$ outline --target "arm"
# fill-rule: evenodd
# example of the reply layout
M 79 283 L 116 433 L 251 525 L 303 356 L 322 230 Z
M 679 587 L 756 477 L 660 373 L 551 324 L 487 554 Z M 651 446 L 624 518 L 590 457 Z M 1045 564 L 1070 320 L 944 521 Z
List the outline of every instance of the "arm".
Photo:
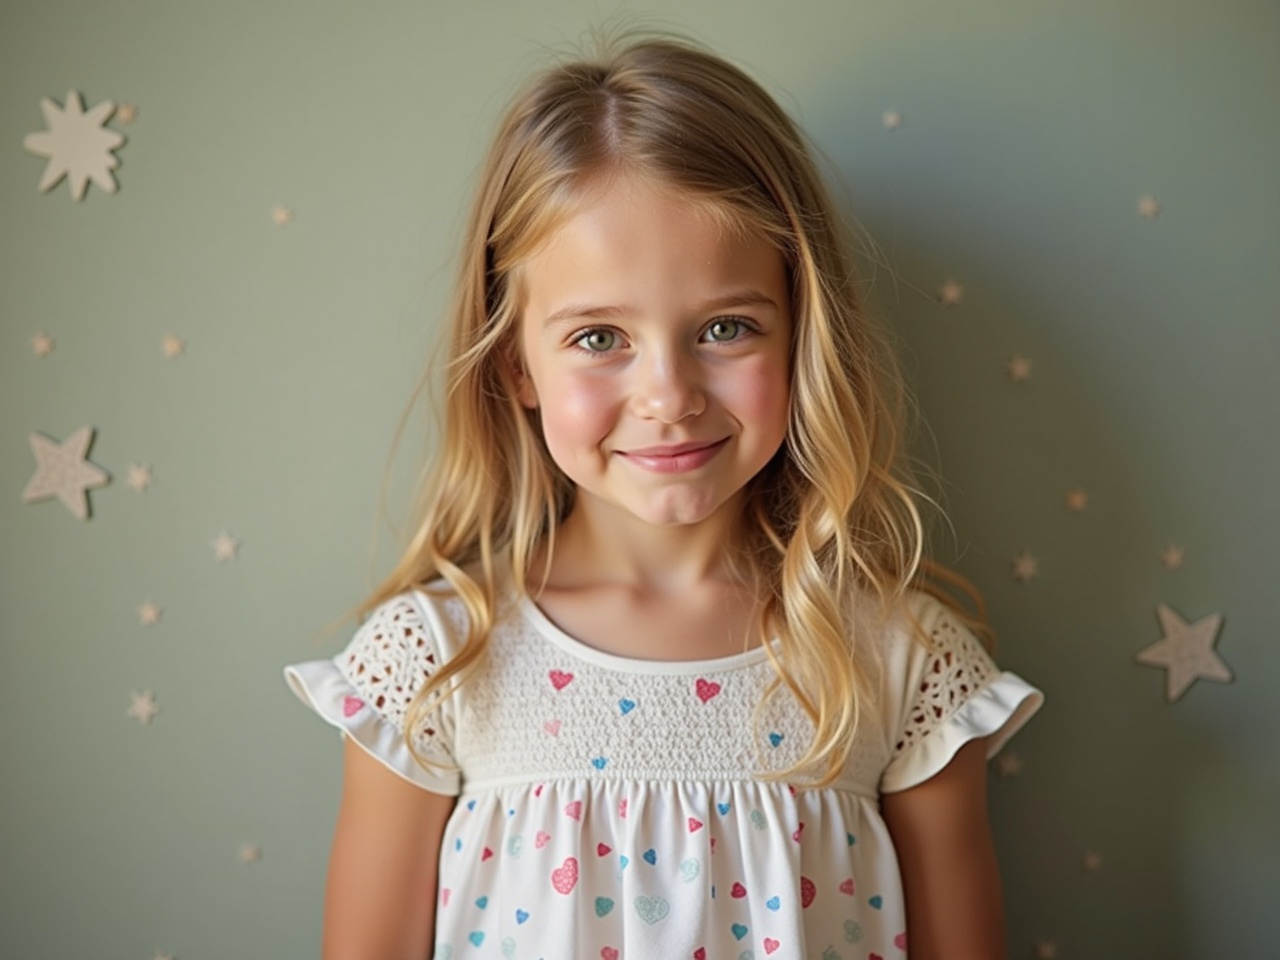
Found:
M 344 775 L 342 795 L 329 864 L 324 907 L 323 960 L 405 960 L 430 956 L 433 937 L 438 855 L 445 826 L 455 799 L 420 788 L 384 766 L 349 737 L 344 737 Z
M 906 790 L 881 795 L 882 812 L 898 853 L 906 899 L 908 940 L 912 960 L 1004 960 L 1006 952 L 1001 884 L 987 810 L 986 783 L 986 741 L 980 738 L 967 742 L 941 771 L 928 780 Z

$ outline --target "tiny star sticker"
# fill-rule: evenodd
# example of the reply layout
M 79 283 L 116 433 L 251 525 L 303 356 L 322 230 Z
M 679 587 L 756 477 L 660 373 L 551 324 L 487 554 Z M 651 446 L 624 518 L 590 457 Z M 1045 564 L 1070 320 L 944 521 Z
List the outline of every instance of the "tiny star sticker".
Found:
M 1136 660 L 1145 665 L 1167 668 L 1167 701 L 1172 702 L 1180 698 L 1195 680 L 1203 678 L 1220 682 L 1233 682 L 1232 673 L 1213 648 L 1223 622 L 1222 614 L 1217 613 L 1204 617 L 1190 625 L 1166 604 L 1160 604 L 1156 611 L 1166 636 L 1137 653 Z
M 996 759 L 996 765 L 998 774 L 1003 778 L 1010 778 L 1018 776 L 1021 772 L 1022 768 L 1022 762 L 1020 757 L 1015 753 L 1008 751 L 1003 751 Z
M 1065 498 L 1066 507 L 1075 512 L 1082 512 L 1086 509 L 1088 501 L 1088 494 L 1082 489 L 1077 488 L 1068 492 Z
M 242 863 L 251 864 L 260 861 L 262 854 L 261 847 L 255 844 L 249 843 L 245 843 L 240 846 L 239 858 Z
M 1161 205 L 1157 198 L 1149 194 L 1139 198 L 1137 209 L 1140 215 L 1145 218 L 1150 219 L 1156 219 L 1159 215 L 1161 211 Z
M 273 208 L 271 216 L 274 223 L 278 226 L 286 226 L 293 221 L 294 215 L 291 209 L 284 205 L 280 204 Z
M 884 112 L 882 118 L 882 122 L 885 128 L 889 130 L 894 130 L 901 126 L 902 122 L 902 115 L 896 110 L 891 109 Z
M 1024 382 L 1030 378 L 1031 370 L 1031 360 L 1021 355 L 1016 354 L 1006 363 L 1006 369 L 1009 379 L 1016 383 Z
M 1183 564 L 1185 556 L 1185 551 L 1182 547 L 1170 544 L 1165 547 L 1160 556 L 1161 561 L 1166 570 L 1173 570 L 1181 568 Z
M 92 428 L 85 425 L 60 444 L 41 434 L 33 433 L 29 435 L 29 442 L 37 462 L 37 470 L 22 494 L 24 501 L 30 503 L 56 496 L 70 512 L 80 520 L 86 520 L 90 514 L 87 490 L 105 485 L 109 480 L 109 474 L 85 460 L 94 435 Z
M 161 348 L 164 355 L 167 359 L 175 359 L 183 353 L 185 348 L 185 342 L 181 339 L 172 335 L 168 335 L 162 340 Z
M 39 358 L 47 357 L 53 350 L 55 345 L 54 339 L 46 334 L 42 332 L 31 338 L 31 345 L 33 354 Z
M 138 606 L 137 611 L 140 624 L 144 626 L 152 626 L 160 621 L 162 614 L 161 608 L 153 602 L 148 601 Z
M 1026 550 L 1012 560 L 1013 576 L 1022 583 L 1026 583 L 1039 575 L 1037 559 Z
M 226 562 L 236 559 L 240 543 L 238 539 L 224 531 L 211 542 L 217 562 Z
M 1082 860 L 1082 865 L 1084 869 L 1090 872 L 1096 872 L 1100 871 L 1102 864 L 1102 859 L 1101 854 L 1096 851 L 1087 851 Z
M 1044 940 L 1038 940 L 1035 945 L 1035 955 L 1038 960 L 1056 960 L 1058 954 L 1058 950 L 1056 942 Z
M 133 464 L 129 466 L 127 482 L 130 488 L 139 493 L 145 492 L 152 483 L 152 471 L 148 465 L 140 464 Z
M 86 113 L 79 93 L 73 90 L 67 94 L 65 109 L 49 98 L 42 98 L 40 105 L 48 127 L 48 131 L 29 134 L 23 139 L 23 146 L 29 152 L 49 159 L 37 189 L 44 193 L 67 176 L 73 199 L 83 199 L 89 179 L 107 193 L 112 195 L 118 188 L 110 171 L 120 163 L 111 152 L 125 142 L 122 135 L 103 126 L 116 108 L 109 100 L 99 103 Z
M 115 119 L 124 124 L 131 124 L 136 120 L 138 111 L 135 105 L 127 103 L 122 103 L 115 112 Z
M 938 296 L 941 303 L 946 306 L 952 306 L 960 303 L 963 297 L 964 287 L 952 279 L 948 279 L 939 290 Z
M 127 712 L 128 716 L 137 719 L 141 725 L 149 725 L 154 717 L 159 712 L 152 691 L 148 690 L 141 693 L 131 692 L 131 706 Z

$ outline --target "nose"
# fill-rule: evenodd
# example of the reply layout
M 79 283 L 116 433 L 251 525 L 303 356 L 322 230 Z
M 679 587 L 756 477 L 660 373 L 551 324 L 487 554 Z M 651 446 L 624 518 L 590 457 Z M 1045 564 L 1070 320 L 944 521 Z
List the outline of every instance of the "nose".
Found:
M 701 378 L 703 374 L 694 360 L 665 352 L 659 355 L 655 353 L 641 362 L 636 372 L 637 380 L 633 392 L 633 412 L 642 417 L 656 419 L 666 423 L 676 423 L 688 417 L 700 415 L 706 409 L 706 397 Z

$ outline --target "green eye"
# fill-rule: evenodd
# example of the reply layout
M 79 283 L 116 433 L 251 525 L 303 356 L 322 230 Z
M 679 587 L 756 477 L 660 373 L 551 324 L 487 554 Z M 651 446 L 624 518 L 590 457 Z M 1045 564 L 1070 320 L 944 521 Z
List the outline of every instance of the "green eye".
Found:
M 595 329 L 586 331 L 574 342 L 588 352 L 605 352 L 614 346 L 615 335 L 612 331 L 605 329 Z
M 716 320 L 708 329 L 708 333 L 713 341 L 724 342 L 733 341 L 743 324 L 737 320 Z

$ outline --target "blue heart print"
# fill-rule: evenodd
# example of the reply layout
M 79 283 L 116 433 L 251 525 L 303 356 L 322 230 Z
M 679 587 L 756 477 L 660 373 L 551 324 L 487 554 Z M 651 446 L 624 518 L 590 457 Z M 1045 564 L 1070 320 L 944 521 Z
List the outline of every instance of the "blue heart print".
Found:
M 595 910 L 597 917 L 603 917 L 609 914 L 612 910 L 614 906 L 614 901 L 606 897 L 597 897 L 595 900 Z
M 619 700 L 619 707 L 622 715 L 624 716 L 631 712 L 636 706 L 636 702 L 633 700 L 625 698 Z
M 515 914 L 516 920 L 518 924 L 522 924 L 526 922 L 530 915 L 528 912 L 522 909 L 516 909 Z
M 643 853 L 643 859 L 651 865 L 656 865 L 656 852 L 652 847 Z
M 477 898 L 475 902 L 476 906 L 481 909 L 485 909 L 488 904 L 488 896 L 482 896 Z
M 731 928 L 731 930 L 735 938 L 740 941 L 746 936 L 749 931 L 747 926 L 739 923 L 734 923 Z
M 780 898 L 775 896 L 766 901 L 766 907 L 773 911 L 778 911 L 781 905 Z
M 771 732 L 768 736 L 770 742 L 773 747 L 777 748 L 784 738 L 782 734 L 777 732 Z
M 607 763 L 607 758 L 602 756 L 591 759 L 593 766 L 598 770 L 603 770 Z
M 474 931 L 469 934 L 468 939 L 474 946 L 479 947 L 483 942 L 485 935 L 483 931 Z
M 717 809 L 721 815 L 727 815 L 731 808 L 731 803 L 717 803 Z

